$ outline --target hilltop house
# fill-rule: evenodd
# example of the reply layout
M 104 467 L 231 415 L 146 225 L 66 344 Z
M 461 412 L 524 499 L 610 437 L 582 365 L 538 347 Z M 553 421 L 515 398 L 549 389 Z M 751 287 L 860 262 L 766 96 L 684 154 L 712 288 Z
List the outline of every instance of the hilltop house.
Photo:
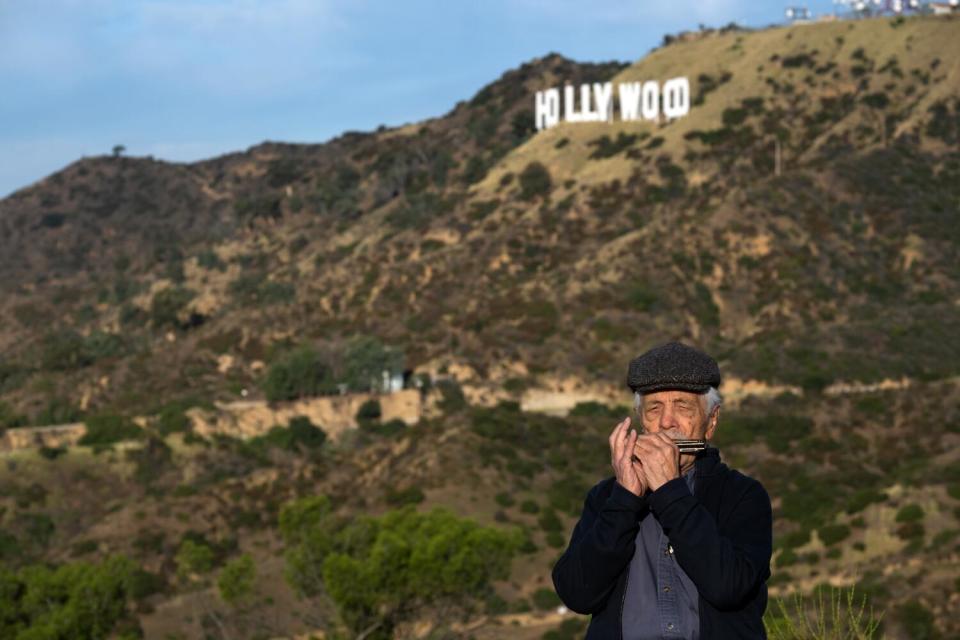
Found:
M 927 5 L 930 11 L 935 15 L 948 15 L 956 12 L 960 12 L 960 0 L 950 0 L 947 2 L 931 2 Z

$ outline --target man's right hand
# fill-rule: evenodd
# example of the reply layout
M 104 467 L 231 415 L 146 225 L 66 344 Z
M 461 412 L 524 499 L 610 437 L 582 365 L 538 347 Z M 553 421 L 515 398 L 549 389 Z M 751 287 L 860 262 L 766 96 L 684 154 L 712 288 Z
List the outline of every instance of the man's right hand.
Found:
M 642 467 L 640 462 L 634 461 L 633 456 L 638 433 L 630 428 L 631 418 L 627 417 L 615 427 L 609 438 L 612 465 L 618 483 L 632 493 L 638 496 L 643 496 L 647 488 L 643 480 Z

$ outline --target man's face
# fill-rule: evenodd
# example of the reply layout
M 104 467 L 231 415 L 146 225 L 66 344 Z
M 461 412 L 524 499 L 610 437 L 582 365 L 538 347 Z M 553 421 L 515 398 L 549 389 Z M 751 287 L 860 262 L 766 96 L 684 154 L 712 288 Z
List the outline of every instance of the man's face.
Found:
M 643 395 L 639 409 L 641 422 L 646 433 L 664 432 L 673 439 L 711 439 L 716 428 L 720 408 L 714 410 L 710 416 L 706 415 L 704 398 L 695 393 L 676 390 L 668 390 Z

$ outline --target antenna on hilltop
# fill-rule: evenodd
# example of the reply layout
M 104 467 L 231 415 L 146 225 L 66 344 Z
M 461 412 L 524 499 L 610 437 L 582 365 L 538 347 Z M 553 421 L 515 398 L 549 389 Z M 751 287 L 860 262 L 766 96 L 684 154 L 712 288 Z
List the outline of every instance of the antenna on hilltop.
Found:
M 860 16 L 900 14 L 921 10 L 922 0 L 833 0 L 835 14 L 838 5 L 846 8 L 847 12 Z
M 785 9 L 785 15 L 788 21 L 792 23 L 802 23 L 811 21 L 812 15 L 809 9 L 805 6 L 790 6 Z

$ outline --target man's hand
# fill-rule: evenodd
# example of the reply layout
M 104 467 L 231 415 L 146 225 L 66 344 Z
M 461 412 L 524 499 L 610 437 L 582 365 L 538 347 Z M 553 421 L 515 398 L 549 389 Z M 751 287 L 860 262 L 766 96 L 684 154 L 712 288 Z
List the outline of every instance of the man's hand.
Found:
M 609 438 L 612 464 L 618 483 L 632 493 L 638 496 L 643 496 L 646 491 L 647 484 L 644 479 L 640 463 L 633 460 L 634 446 L 639 438 L 636 431 L 629 429 L 631 419 L 627 417 L 615 427 Z
M 679 449 L 672 439 L 660 431 L 656 433 L 642 435 L 636 438 L 635 446 L 637 454 L 641 461 L 641 475 L 645 483 L 654 492 L 668 481 L 679 477 Z

